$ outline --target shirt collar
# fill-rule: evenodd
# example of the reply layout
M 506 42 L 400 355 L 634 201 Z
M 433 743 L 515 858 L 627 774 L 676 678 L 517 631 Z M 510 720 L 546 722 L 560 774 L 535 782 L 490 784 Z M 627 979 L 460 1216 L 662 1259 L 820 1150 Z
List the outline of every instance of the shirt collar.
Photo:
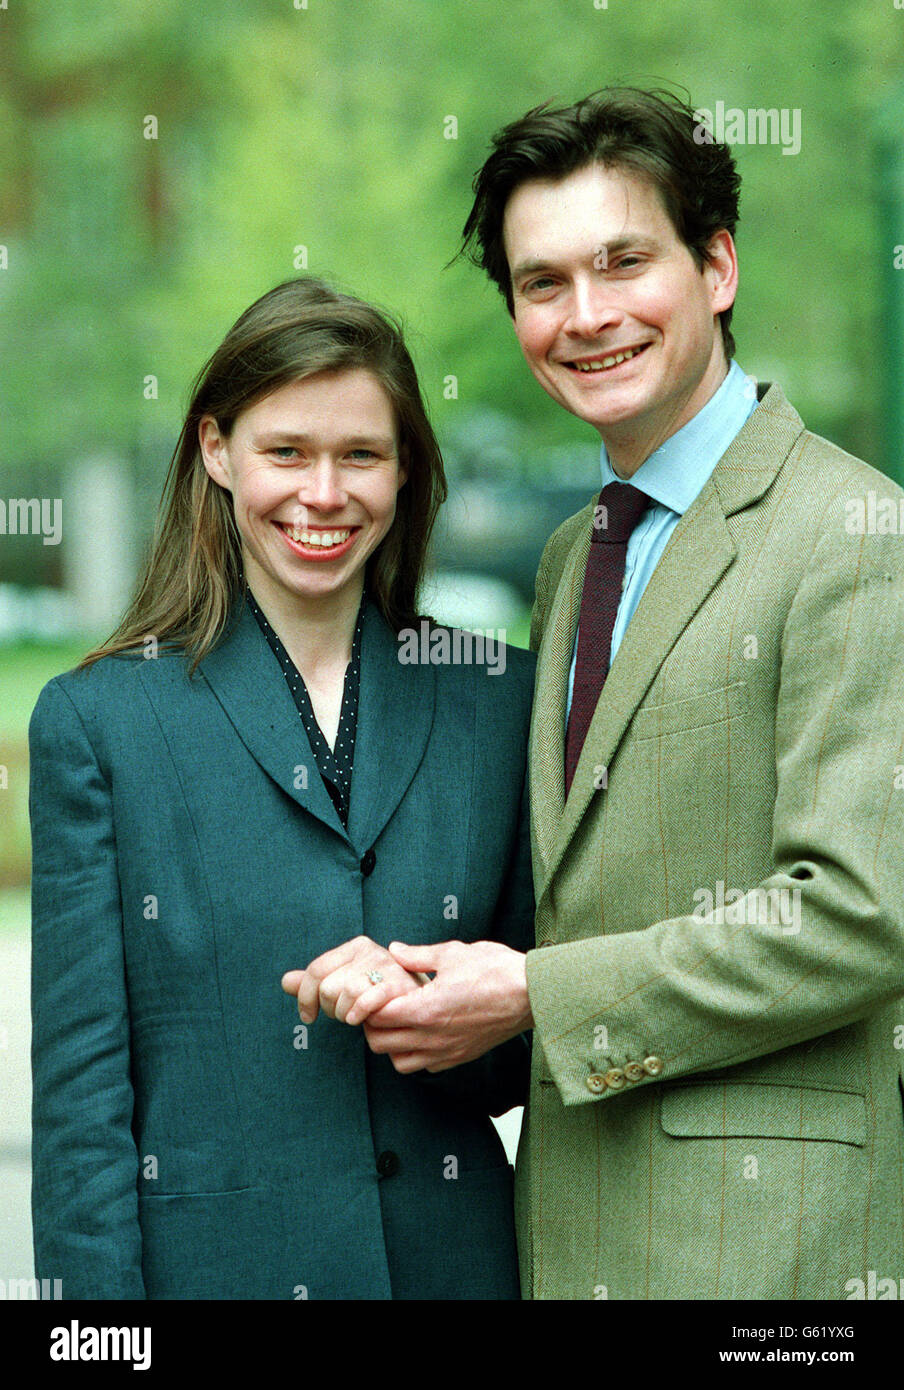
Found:
M 757 404 L 755 384 L 733 360 L 726 377 L 712 397 L 684 426 L 671 436 L 643 462 L 629 481 L 654 500 L 682 516 L 699 494 L 722 455 L 729 446 Z M 625 480 L 619 478 L 610 464 L 605 444 L 601 448 L 601 469 L 602 485 Z

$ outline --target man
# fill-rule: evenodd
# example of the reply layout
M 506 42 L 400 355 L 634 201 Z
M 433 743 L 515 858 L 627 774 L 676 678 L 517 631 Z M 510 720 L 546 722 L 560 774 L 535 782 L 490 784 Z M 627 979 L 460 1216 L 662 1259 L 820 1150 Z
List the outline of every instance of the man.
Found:
M 444 1070 L 531 1026 L 534 1030 L 532 1086 L 516 1167 L 523 1296 L 539 1298 L 850 1298 L 869 1282 L 904 1276 L 904 1132 L 901 1067 L 904 1056 L 904 876 L 901 851 L 904 796 L 904 598 L 897 519 L 903 492 L 871 468 L 808 432 L 777 384 L 755 386 L 731 359 L 739 179 L 730 154 L 671 96 L 612 88 L 564 110 L 536 109 L 500 132 L 479 177 L 464 240 L 505 296 L 527 364 L 547 394 L 602 435 L 602 494 L 553 533 L 540 562 L 531 644 L 539 655 L 530 758 L 537 948 L 523 955 L 491 943 L 389 948 L 408 971 L 436 972 L 432 982 L 389 1002 L 359 986 L 339 1010 L 403 1071 Z M 314 997 L 324 975 L 317 962 L 305 988 Z

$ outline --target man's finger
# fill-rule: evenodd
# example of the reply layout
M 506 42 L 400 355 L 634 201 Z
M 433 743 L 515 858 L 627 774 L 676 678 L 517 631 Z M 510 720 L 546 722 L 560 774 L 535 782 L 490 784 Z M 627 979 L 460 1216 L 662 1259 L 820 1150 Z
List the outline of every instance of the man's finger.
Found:
M 401 1074 L 408 1074 L 426 1068 L 430 1070 L 437 1070 L 433 1067 L 427 1067 L 428 1057 L 414 1052 L 392 1054 L 390 1059 L 395 1070 Z
M 399 942 L 391 942 L 387 948 L 392 956 L 407 970 L 414 972 L 433 972 L 439 968 L 447 943 L 442 943 L 425 946 L 412 946 Z
M 429 981 L 417 989 L 402 994 L 398 993 L 379 1010 L 372 1014 L 369 1021 L 377 1028 L 428 1029 L 435 1020 L 432 1015 L 436 991 L 435 982 Z
M 415 1029 L 382 1029 L 373 1027 L 372 1016 L 364 1022 L 365 1037 L 372 1051 L 382 1053 L 423 1052 L 427 1041 L 422 1031 Z
M 282 977 L 281 982 L 281 986 L 285 992 L 296 997 L 304 974 L 303 970 L 292 970 L 285 973 Z

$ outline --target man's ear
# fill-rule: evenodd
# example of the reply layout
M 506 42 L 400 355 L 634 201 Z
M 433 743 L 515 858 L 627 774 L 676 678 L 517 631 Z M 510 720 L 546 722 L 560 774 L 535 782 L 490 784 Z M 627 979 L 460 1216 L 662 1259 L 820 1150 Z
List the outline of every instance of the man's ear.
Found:
M 736 250 L 732 236 L 728 231 L 723 229 L 715 234 L 707 246 L 703 272 L 710 276 L 712 309 L 714 316 L 733 306 L 738 288 L 738 263 Z
M 231 492 L 231 480 L 228 468 L 228 452 L 227 441 L 213 416 L 205 414 L 199 423 L 198 432 L 199 445 L 204 466 L 212 480 Z

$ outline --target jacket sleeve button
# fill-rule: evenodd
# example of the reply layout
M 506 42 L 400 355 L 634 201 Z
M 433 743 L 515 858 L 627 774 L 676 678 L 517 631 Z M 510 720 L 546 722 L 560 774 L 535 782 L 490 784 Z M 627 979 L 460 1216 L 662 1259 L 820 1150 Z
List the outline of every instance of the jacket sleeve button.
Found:
M 605 1075 L 605 1081 L 607 1086 L 613 1090 L 621 1090 L 626 1084 L 626 1079 L 623 1069 L 615 1067 L 610 1069 Z
M 646 1073 L 642 1064 L 636 1061 L 631 1061 L 626 1064 L 624 1068 L 624 1074 L 627 1080 L 632 1083 L 636 1083 L 644 1078 Z
M 654 1055 L 649 1055 L 644 1061 L 642 1065 L 646 1074 L 650 1076 L 657 1076 L 662 1072 L 664 1064 L 660 1058 Z
M 603 1092 L 606 1088 L 606 1080 L 603 1075 L 596 1073 L 592 1073 L 586 1077 L 586 1083 L 588 1090 L 595 1094 Z

